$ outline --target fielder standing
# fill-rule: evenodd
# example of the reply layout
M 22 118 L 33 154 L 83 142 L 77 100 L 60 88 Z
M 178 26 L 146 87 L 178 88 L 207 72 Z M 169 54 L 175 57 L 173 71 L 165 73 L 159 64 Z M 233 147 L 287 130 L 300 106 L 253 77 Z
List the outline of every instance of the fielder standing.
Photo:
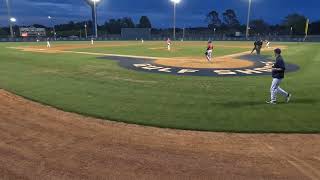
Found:
M 270 89 L 271 95 L 271 100 L 266 102 L 269 104 L 276 104 L 277 100 L 277 94 L 279 94 L 285 97 L 287 104 L 290 100 L 291 96 L 292 95 L 281 88 L 280 89 L 280 85 L 284 78 L 285 70 L 286 70 L 285 63 L 281 55 L 281 49 L 275 49 L 274 51 L 276 59 L 276 60 L 272 68 L 272 75 L 273 79 L 272 84 Z
M 91 38 L 91 45 L 94 45 L 94 38 Z
M 213 47 L 213 45 L 212 41 L 208 41 L 208 44 L 207 49 L 205 54 L 208 61 L 208 62 L 212 62 Z
M 169 37 L 167 40 L 167 46 L 169 52 L 171 49 L 171 41 Z

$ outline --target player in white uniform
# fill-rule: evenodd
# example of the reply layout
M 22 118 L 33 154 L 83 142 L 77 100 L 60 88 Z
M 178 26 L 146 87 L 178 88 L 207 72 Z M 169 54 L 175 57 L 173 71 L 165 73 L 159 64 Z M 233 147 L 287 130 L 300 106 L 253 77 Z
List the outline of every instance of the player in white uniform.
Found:
M 169 37 L 167 40 L 167 46 L 169 52 L 171 49 L 171 41 Z
M 271 48 L 270 43 L 268 40 L 265 40 L 266 46 L 266 48 L 269 48 L 267 49 Z
M 50 39 L 51 38 L 47 38 L 47 48 L 51 48 Z
M 95 39 L 91 38 L 91 45 L 94 45 L 94 40 Z

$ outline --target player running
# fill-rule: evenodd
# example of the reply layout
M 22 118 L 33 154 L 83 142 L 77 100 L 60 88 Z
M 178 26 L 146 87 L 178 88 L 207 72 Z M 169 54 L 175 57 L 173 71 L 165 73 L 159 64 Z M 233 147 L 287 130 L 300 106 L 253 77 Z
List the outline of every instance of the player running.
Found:
M 213 45 L 212 41 L 208 41 L 208 44 L 207 49 L 205 54 L 208 61 L 208 62 L 212 62 L 212 57 L 213 49 Z
M 171 41 L 169 37 L 167 40 L 167 46 L 169 52 L 171 49 Z
M 47 48 L 51 48 L 50 39 L 51 38 L 47 38 Z

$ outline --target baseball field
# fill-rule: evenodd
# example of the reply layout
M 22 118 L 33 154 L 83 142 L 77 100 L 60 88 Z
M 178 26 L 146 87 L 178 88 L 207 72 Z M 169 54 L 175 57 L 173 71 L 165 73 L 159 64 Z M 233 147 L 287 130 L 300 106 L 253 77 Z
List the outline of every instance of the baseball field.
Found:
M 208 42 L 174 42 L 171 51 L 166 50 L 166 42 L 96 42 L 93 46 L 88 42 L 51 42 L 51 48 L 47 48 L 45 42 L 35 43 L 0 43 L 0 179 L 55 179 L 59 180 L 80 179 L 251 179 L 290 179 L 294 180 L 309 179 L 316 180 L 320 178 L 320 131 L 319 110 L 320 44 L 304 43 L 272 43 L 272 49 L 264 48 L 261 55 L 250 54 L 253 42 L 215 42 L 213 63 L 208 62 L 203 55 Z M 264 102 L 269 99 L 271 81 L 270 72 L 274 59 L 272 50 L 277 47 L 281 48 L 287 65 L 286 77 L 281 86 L 293 94 L 290 103 L 285 103 L 285 99 L 280 97 L 277 105 L 269 105 Z
M 269 105 L 264 102 L 269 99 L 269 92 L 271 80 L 270 75 L 255 74 L 250 76 L 192 76 L 187 71 L 184 75 L 178 74 L 152 73 L 148 68 L 141 71 L 120 66 L 119 61 L 112 58 L 120 56 L 127 64 L 131 57 L 138 58 L 154 59 L 156 63 L 161 66 L 189 68 L 244 68 L 254 63 L 243 59 L 232 58 L 234 54 L 245 54 L 252 49 L 252 42 L 215 42 L 214 63 L 207 62 L 204 56 L 206 42 L 175 42 L 170 52 L 166 50 L 166 44 L 162 42 L 148 42 L 142 43 L 138 41 L 122 42 L 96 42 L 93 46 L 86 42 L 51 42 L 52 48 L 46 48 L 45 43 L 0 43 L 0 88 L 34 101 L 66 111 L 109 120 L 135 124 L 167 128 L 222 132 L 241 132 L 260 133 L 273 132 L 296 133 L 320 133 L 319 111 L 320 107 L 319 83 L 320 71 L 320 44 L 306 43 L 273 43 L 272 47 L 282 47 L 284 60 L 299 67 L 296 71 L 287 73 L 282 87 L 293 94 L 292 101 L 287 104 L 280 96 L 278 105 Z M 270 60 L 274 59 L 272 49 L 262 49 L 262 56 Z

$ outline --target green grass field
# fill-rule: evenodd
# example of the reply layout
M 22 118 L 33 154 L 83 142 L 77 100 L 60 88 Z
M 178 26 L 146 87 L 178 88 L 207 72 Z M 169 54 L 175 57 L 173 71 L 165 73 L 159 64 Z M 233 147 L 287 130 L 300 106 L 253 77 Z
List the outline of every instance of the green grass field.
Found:
M 161 127 L 210 131 L 247 132 L 255 132 L 320 133 L 320 80 L 320 44 L 304 43 L 280 43 L 289 47 L 284 52 L 284 57 L 287 62 L 299 65 L 301 69 L 294 73 L 288 73 L 282 87 L 293 94 L 292 102 L 288 104 L 268 105 L 264 102 L 269 99 L 269 92 L 271 77 L 267 76 L 245 77 L 196 77 L 155 74 L 132 71 L 119 67 L 116 61 L 102 60 L 93 55 L 74 54 L 70 53 L 54 54 L 27 52 L 5 48 L 27 45 L 37 45 L 28 43 L 0 43 L 0 87 L 9 91 L 41 103 L 50 105 L 63 110 L 116 121 Z M 176 51 L 169 53 L 162 50 L 153 50 L 149 48 L 163 47 L 164 42 L 147 42 L 143 44 L 132 42 L 122 42 L 123 46 L 102 48 L 80 49 L 74 51 L 80 51 L 163 57 L 170 57 L 191 56 L 198 57 L 202 55 L 206 46 L 206 42 L 178 42 Z M 216 50 L 216 56 L 219 56 L 251 50 L 246 48 L 239 48 L 221 47 Z M 218 45 L 250 46 L 252 42 L 217 42 Z M 63 41 L 52 45 L 63 44 Z M 263 53 L 272 56 L 271 52 Z M 112 44 L 117 42 L 103 42 Z M 86 42 L 72 42 L 76 43 L 88 43 Z

